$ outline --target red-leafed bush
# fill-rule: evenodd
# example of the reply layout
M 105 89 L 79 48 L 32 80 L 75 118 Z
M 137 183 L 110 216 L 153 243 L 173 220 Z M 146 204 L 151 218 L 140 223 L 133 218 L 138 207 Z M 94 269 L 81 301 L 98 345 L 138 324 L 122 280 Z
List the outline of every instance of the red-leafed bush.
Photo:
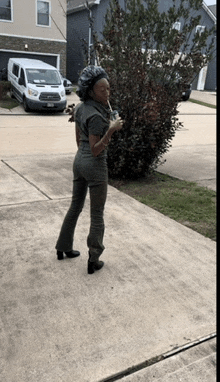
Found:
M 199 71 L 211 58 L 211 51 L 213 47 L 213 40 L 207 45 L 207 39 L 214 32 L 205 30 L 202 34 L 191 32 L 199 23 L 200 17 L 196 13 L 201 8 L 202 0 L 180 0 L 177 8 L 175 0 L 172 7 L 166 12 L 158 12 L 158 0 L 127 0 L 127 7 L 126 11 L 121 8 L 116 0 L 112 0 L 110 7 L 105 18 L 104 38 L 101 42 L 94 35 L 96 56 L 99 65 L 106 69 L 110 79 L 111 91 L 111 104 L 113 108 L 118 110 L 125 122 L 122 130 L 113 136 L 108 150 L 108 164 L 110 177 L 125 179 L 142 177 L 158 165 L 164 153 L 168 151 L 176 131 L 181 125 L 177 118 L 178 108 L 182 93 L 185 88 Z M 180 19 L 182 26 L 180 31 L 176 30 L 173 26 Z M 196 11 L 195 16 L 191 18 L 192 10 Z

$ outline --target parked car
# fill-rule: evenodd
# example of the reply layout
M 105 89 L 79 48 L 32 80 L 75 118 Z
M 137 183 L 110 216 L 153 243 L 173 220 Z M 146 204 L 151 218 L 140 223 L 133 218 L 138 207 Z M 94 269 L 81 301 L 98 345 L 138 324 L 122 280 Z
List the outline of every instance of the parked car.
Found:
M 65 89 L 66 94 L 71 94 L 71 93 L 73 90 L 73 85 L 71 81 L 64 77 L 63 77 L 62 73 L 60 73 L 62 78 Z
M 186 90 L 182 92 L 182 101 L 186 101 L 189 100 L 192 90 L 192 84 L 188 84 L 186 85 L 187 89 Z
M 187 101 L 190 97 L 192 89 L 192 84 L 190 83 L 186 83 L 184 86 L 184 92 L 183 90 L 181 100 L 183 101 Z M 182 79 L 182 78 L 178 72 L 175 73 L 176 77 L 176 82 L 178 86 L 181 83 Z
M 62 79 L 58 70 L 54 67 L 42 61 L 24 58 L 10 58 L 8 64 L 8 79 L 11 83 L 11 95 L 18 99 L 17 100 L 23 104 L 25 111 L 34 110 L 45 110 L 64 111 L 67 102 L 66 97 L 65 90 Z
M 148 76 L 162 85 L 164 85 L 168 91 L 176 92 L 179 91 L 180 87 L 181 86 L 183 90 L 182 93 L 180 101 L 187 101 L 190 97 L 192 89 L 192 84 L 187 82 L 183 84 L 183 80 L 180 74 L 176 71 L 171 71 L 170 73 L 163 70 L 163 68 L 159 66 L 158 67 L 154 67 L 151 65 L 149 65 L 149 71 Z

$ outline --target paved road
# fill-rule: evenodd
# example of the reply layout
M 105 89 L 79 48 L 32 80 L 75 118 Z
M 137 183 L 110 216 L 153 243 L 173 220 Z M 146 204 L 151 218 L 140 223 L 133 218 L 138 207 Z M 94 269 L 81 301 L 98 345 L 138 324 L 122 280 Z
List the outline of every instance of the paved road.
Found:
M 4 141 L 1 151 L 0 213 L 1 217 L 0 282 L 1 291 L 0 298 L 0 350 L 0 380 L 7 382 L 95 382 L 116 380 L 113 376 L 118 375 L 118 379 L 128 382 L 152 381 L 169 382 L 179 381 L 212 382 L 216 381 L 216 314 L 215 310 L 216 296 L 216 248 L 215 243 L 110 187 L 105 212 L 106 232 L 105 237 L 104 268 L 93 275 L 86 274 L 87 253 L 86 238 L 89 227 L 89 200 L 87 199 L 76 230 L 75 247 L 81 251 L 79 259 L 56 261 L 54 247 L 60 226 L 70 202 L 72 177 L 71 166 L 76 147 L 74 140 L 74 125 L 67 122 L 66 115 L 53 116 L 1 115 L 0 142 Z M 194 132 L 190 129 L 180 132 L 182 149 L 189 130 Z M 198 116 L 203 118 L 211 110 L 203 107 Z M 208 137 L 203 141 L 201 136 L 196 133 L 201 145 L 205 147 Z M 181 105 L 181 116 L 187 107 L 188 102 Z M 153 365 L 146 367 L 146 361 L 154 359 Z M 214 144 L 211 132 L 209 145 Z

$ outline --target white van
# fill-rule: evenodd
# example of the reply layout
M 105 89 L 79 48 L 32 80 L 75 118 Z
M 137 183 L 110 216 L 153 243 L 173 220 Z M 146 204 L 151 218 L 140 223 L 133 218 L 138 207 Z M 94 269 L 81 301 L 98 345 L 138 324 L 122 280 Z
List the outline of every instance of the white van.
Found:
M 63 81 L 59 72 L 56 68 L 42 61 L 38 60 L 22 58 L 10 58 L 8 64 L 8 80 L 11 84 L 11 96 L 14 96 L 17 100 L 23 104 L 25 111 L 34 110 L 44 110 L 65 111 L 67 101 Z

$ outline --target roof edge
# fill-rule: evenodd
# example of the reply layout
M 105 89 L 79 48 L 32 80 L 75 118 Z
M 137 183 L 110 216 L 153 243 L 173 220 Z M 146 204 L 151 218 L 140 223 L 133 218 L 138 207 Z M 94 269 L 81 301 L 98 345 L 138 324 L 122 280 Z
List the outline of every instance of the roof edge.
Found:
M 217 18 L 216 20 L 216 16 L 213 13 L 208 7 L 205 3 L 204 0 L 202 6 L 202 7 L 214 22 L 216 25 Z M 67 10 L 67 15 L 70 14 L 86 9 L 86 5 L 86 0 L 85 1 L 85 3 L 82 4 L 74 8 Z M 101 1 L 102 0 L 93 0 L 89 1 L 89 6 L 92 7 L 95 5 L 99 5 Z
M 202 6 L 204 9 L 214 22 L 216 24 L 217 19 L 216 18 L 216 17 L 213 13 L 208 7 L 205 3 L 204 0 Z
M 74 8 L 67 10 L 67 15 L 70 14 L 86 9 L 87 7 L 86 8 L 86 0 L 85 1 L 85 3 L 82 4 Z M 93 0 L 89 2 L 89 6 L 91 7 L 95 5 L 99 5 L 101 0 Z

